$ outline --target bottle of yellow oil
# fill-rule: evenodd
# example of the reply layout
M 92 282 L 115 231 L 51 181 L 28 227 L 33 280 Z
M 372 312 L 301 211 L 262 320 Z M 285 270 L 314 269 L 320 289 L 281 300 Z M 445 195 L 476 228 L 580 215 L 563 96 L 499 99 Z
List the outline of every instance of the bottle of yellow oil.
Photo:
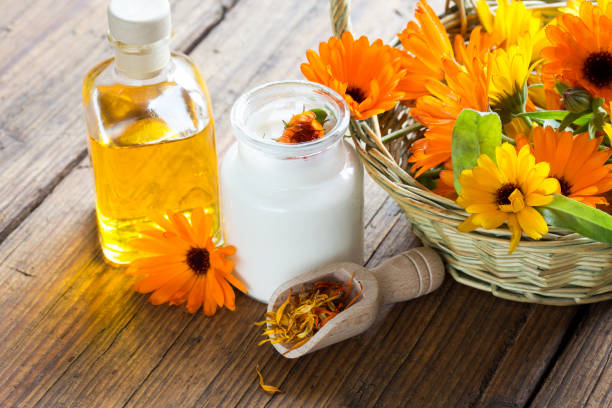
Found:
M 170 7 L 167 0 L 111 0 L 108 8 L 109 40 L 115 51 L 114 57 L 99 64 L 88 73 L 83 83 L 83 99 L 88 132 L 88 146 L 95 182 L 97 219 L 102 253 L 110 264 L 126 264 L 143 255 L 129 246 L 129 242 L 139 236 L 140 231 L 153 228 L 155 224 L 152 219 L 160 216 L 167 210 L 184 213 L 188 216 L 194 208 L 200 207 L 213 216 L 215 232 L 219 230 L 217 169 L 213 118 L 210 100 L 206 86 L 197 68 L 187 56 L 170 51 Z

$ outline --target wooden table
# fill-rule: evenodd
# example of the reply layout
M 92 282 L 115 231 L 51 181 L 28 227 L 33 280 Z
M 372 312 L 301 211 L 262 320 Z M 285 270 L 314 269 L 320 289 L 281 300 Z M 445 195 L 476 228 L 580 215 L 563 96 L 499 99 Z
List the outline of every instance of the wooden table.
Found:
M 0 375 L 0 406 L 89 407 L 268 406 L 272 407 L 381 406 L 439 407 L 568 407 L 612 405 L 612 312 L 609 302 L 590 306 L 558 308 L 508 302 L 447 280 L 435 294 L 394 307 L 379 325 L 361 336 L 295 361 L 282 358 L 268 345 L 257 347 L 261 332 L 252 323 L 261 318 L 265 307 L 245 296 L 238 296 L 236 313 L 223 310 L 213 318 L 189 314 L 182 308 L 151 305 L 131 288 L 133 279 L 103 263 L 97 244 L 92 176 L 87 157 L 80 94 L 81 80 L 88 69 L 111 53 L 106 43 L 105 1 L 67 0 L 2 0 L 0 23 Z M 231 105 L 241 92 L 267 81 L 301 77 L 298 69 L 306 51 L 330 36 L 327 2 L 284 0 L 173 0 L 174 46 L 190 55 L 204 71 L 212 96 L 217 122 L 218 151 L 221 156 L 232 141 L 228 115 Z M 369 267 L 415 244 L 407 222 L 396 204 L 368 178 L 366 188 L 366 257 Z M 403 27 L 411 15 L 413 0 L 374 1 L 354 0 L 354 31 L 388 39 Z M 258 389 L 255 367 L 259 364 L 268 383 L 281 387 L 286 393 L 272 397 Z

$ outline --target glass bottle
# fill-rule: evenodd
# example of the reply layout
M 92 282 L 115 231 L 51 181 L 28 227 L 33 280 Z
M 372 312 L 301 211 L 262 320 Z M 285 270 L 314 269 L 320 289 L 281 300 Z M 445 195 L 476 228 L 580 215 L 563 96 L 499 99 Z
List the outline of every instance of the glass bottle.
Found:
M 218 232 L 218 186 L 214 126 L 210 98 L 202 76 L 188 56 L 170 51 L 170 8 L 167 0 L 112 0 L 108 6 L 109 40 L 115 51 L 115 57 L 102 62 L 88 73 L 83 84 L 83 100 L 88 133 L 88 147 L 94 175 L 96 194 L 96 210 L 100 242 L 104 256 L 110 264 L 126 264 L 143 255 L 129 246 L 129 241 L 138 237 L 140 232 L 155 227 L 153 219 L 163 215 L 166 210 L 188 214 L 195 208 L 201 207 L 214 218 L 214 230 Z

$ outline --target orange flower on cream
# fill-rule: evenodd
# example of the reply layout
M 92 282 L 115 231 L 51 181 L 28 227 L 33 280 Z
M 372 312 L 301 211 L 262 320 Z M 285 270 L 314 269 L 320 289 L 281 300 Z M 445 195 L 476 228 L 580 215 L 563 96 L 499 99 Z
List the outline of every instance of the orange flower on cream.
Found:
M 294 144 L 308 142 L 321 138 L 326 134 L 323 128 L 323 124 L 318 121 L 315 113 L 311 111 L 307 111 L 293 116 L 288 123 L 287 123 L 282 135 L 277 141 L 281 143 Z

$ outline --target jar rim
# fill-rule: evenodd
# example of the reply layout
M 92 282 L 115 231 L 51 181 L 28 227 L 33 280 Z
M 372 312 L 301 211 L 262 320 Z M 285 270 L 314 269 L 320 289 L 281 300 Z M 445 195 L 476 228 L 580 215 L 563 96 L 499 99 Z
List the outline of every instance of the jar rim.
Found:
M 263 84 L 248 91 L 240 96 L 233 105 L 231 112 L 231 120 L 236 138 L 254 148 L 276 156 L 291 157 L 304 157 L 322 152 L 342 138 L 346 134 L 350 118 L 349 110 L 345 100 L 334 90 L 321 84 L 303 80 L 283 80 Z M 279 143 L 269 139 L 265 139 L 256 134 L 246 123 L 249 106 L 249 102 L 257 96 L 273 90 L 297 90 L 306 95 L 310 93 L 320 100 L 322 104 L 326 102 L 325 107 L 333 110 L 336 120 L 334 126 L 321 138 L 308 142 L 293 144 Z

